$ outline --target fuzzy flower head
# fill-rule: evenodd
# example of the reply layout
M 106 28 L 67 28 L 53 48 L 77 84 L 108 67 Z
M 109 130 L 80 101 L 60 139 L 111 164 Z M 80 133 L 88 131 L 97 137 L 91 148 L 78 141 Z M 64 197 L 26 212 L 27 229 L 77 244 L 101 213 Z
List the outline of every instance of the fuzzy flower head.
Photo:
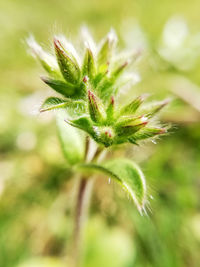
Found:
M 71 43 L 67 41 L 65 37 L 61 36 L 54 37 L 54 42 L 55 55 L 54 57 L 43 50 L 41 46 L 37 44 L 33 37 L 28 39 L 28 44 L 36 58 L 40 61 L 42 65 L 48 74 L 48 76 L 42 77 L 43 81 L 63 97 L 51 97 L 45 100 L 41 108 L 41 112 L 56 109 L 66 109 L 69 115 L 65 120 L 67 124 L 82 130 L 88 135 L 92 137 L 97 143 L 106 147 L 126 143 L 138 144 L 139 141 L 146 139 L 153 138 L 166 133 L 166 129 L 156 125 L 154 117 L 168 102 L 168 100 L 154 103 L 147 106 L 143 107 L 143 103 L 146 99 L 146 95 L 138 96 L 123 107 L 116 101 L 122 85 L 126 80 L 128 68 L 134 63 L 140 54 L 138 51 L 132 53 L 116 52 L 117 40 L 116 32 L 112 29 L 102 41 L 97 46 L 85 27 L 83 30 L 85 38 L 84 45 L 84 52 L 82 60 Z

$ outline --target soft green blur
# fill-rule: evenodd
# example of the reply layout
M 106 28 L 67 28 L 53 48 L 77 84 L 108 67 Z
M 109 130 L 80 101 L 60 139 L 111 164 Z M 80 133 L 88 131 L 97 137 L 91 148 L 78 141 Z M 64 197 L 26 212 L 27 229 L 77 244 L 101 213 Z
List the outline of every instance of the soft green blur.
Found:
M 126 153 L 130 157 L 141 164 L 147 179 L 151 212 L 147 216 L 141 217 L 133 204 L 116 184 L 99 177 L 96 181 L 91 204 L 89 220 L 85 231 L 84 254 L 84 267 L 168 267 L 199 266 L 200 258 L 200 115 L 200 20 L 199 15 L 200 1 L 175 0 L 85 0 L 61 0 L 8 0 L 0 2 L 0 165 L 0 267 L 54 267 L 71 266 L 70 261 L 73 225 L 73 215 L 78 179 L 71 179 L 71 171 L 66 164 L 59 146 L 53 113 L 37 114 L 42 101 L 52 92 L 40 81 L 39 76 L 43 71 L 27 52 L 25 40 L 31 32 L 46 47 L 51 47 L 52 34 L 62 32 L 77 44 L 80 25 L 87 24 L 98 41 L 113 26 L 120 36 L 120 45 L 130 47 L 135 44 L 145 49 L 148 41 L 147 53 L 136 70 L 141 76 L 142 80 L 130 92 L 134 94 L 142 92 L 152 93 L 155 97 L 172 96 L 174 100 L 162 118 L 163 122 L 173 122 L 171 134 L 159 140 L 158 144 L 148 144 L 139 148 L 130 146 Z M 189 31 L 185 45 L 172 52 L 173 44 L 168 40 L 185 33 L 183 19 L 187 21 Z M 173 33 L 175 23 L 182 20 L 176 33 L 171 37 L 166 33 L 167 43 L 161 35 L 166 22 L 175 14 L 183 17 L 171 20 Z

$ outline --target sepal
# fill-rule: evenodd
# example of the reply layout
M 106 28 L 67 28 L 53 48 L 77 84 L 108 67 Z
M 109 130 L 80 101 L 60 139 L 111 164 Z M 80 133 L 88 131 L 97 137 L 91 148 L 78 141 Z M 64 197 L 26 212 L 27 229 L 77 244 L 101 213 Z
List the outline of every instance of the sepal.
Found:
M 96 123 L 100 123 L 104 121 L 106 118 L 106 114 L 104 108 L 104 107 L 101 101 L 94 93 L 89 90 L 88 91 L 88 107 L 91 119 Z
M 78 84 L 80 81 L 80 76 L 81 72 L 79 67 L 77 63 L 70 55 L 64 48 L 64 47 L 61 43 L 57 38 L 54 38 L 54 45 L 57 58 L 60 69 L 62 74 L 66 81 L 73 84 Z

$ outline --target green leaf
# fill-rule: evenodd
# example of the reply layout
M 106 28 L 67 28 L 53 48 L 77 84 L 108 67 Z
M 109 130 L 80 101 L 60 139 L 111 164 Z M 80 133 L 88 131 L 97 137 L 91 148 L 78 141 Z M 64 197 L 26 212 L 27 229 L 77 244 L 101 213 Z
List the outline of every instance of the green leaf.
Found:
M 122 159 L 115 159 L 107 162 L 100 165 L 91 163 L 92 164 L 80 164 L 76 167 L 83 171 L 97 171 L 102 173 L 106 175 L 111 178 L 115 179 L 128 193 L 134 202 L 138 209 L 141 214 L 144 210 L 145 212 L 146 196 L 147 192 L 146 187 L 146 183 L 144 175 L 140 169 L 135 163 L 130 160 L 121 158 Z
M 76 86 L 69 83 L 67 83 L 61 80 L 54 79 L 47 77 L 41 77 L 42 80 L 48 85 L 56 91 L 61 94 L 65 96 L 66 97 L 70 97 L 76 94 Z
M 120 111 L 120 115 L 130 115 L 135 113 L 136 111 L 140 106 L 143 102 L 145 98 L 145 94 L 144 96 L 140 96 L 135 99 L 127 105 L 123 107 L 122 108 Z
M 127 60 L 126 62 L 125 62 L 121 65 L 116 68 L 111 74 L 112 79 L 113 79 L 115 82 L 117 78 L 121 75 L 128 64 Z
M 154 137 L 158 135 L 164 134 L 166 133 L 166 129 L 165 128 L 153 127 L 144 127 L 146 128 L 142 129 L 134 134 L 134 135 L 129 138 L 129 142 L 134 144 L 138 141 Z
M 143 117 L 139 118 L 133 118 L 132 120 L 128 119 L 123 121 L 116 125 L 116 131 L 118 136 L 123 137 L 132 135 L 136 132 L 140 130 L 141 128 L 145 127 L 148 122 L 146 117 Z
M 65 119 L 65 123 L 66 122 L 70 125 L 77 128 L 82 130 L 90 134 L 94 133 L 93 132 L 93 128 L 91 120 L 88 116 L 82 116 L 77 119 L 71 120 Z
M 165 99 L 165 100 L 157 102 L 155 102 L 149 105 L 149 108 L 148 105 L 146 109 L 144 109 L 145 114 L 146 114 L 145 116 L 149 118 L 152 118 L 154 116 L 160 111 L 168 104 L 170 100 L 169 99 Z
M 96 74 L 96 68 L 94 58 L 92 51 L 88 48 L 87 47 L 85 54 L 84 60 L 83 63 L 82 72 L 83 76 L 88 76 L 91 80 Z
M 75 84 L 79 83 L 80 79 L 80 76 L 81 72 L 79 67 L 77 63 L 71 58 L 69 53 L 65 50 L 60 41 L 56 38 L 54 40 L 54 44 L 59 66 L 65 80 L 70 83 Z
M 41 107 L 40 112 L 48 111 L 56 109 L 60 109 L 70 107 L 68 108 L 73 108 L 77 111 L 84 111 L 85 106 L 83 101 L 79 100 L 75 101 L 73 101 L 70 99 L 65 99 L 65 100 L 55 97 L 48 97 L 44 102 Z
M 113 31 L 115 30 L 111 30 L 108 34 L 104 41 L 103 42 L 99 51 L 98 56 L 98 66 L 101 73 L 103 69 L 104 70 L 105 70 L 110 62 L 112 54 L 117 42 L 117 37 L 115 32 Z
M 63 153 L 69 164 L 73 165 L 82 161 L 84 157 L 85 149 L 85 136 L 82 132 L 75 128 L 69 125 L 64 121 L 67 117 L 68 116 L 67 112 L 63 110 L 59 110 L 56 115 L 57 115 L 56 119 L 57 123 L 58 133 Z

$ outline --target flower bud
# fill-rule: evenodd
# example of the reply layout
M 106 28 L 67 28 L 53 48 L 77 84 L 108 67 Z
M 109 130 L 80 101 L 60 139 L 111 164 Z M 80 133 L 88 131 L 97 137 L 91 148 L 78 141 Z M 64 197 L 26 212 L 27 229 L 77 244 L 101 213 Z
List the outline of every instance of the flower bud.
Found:
M 135 143 L 137 141 L 146 139 L 155 137 L 155 136 L 163 134 L 167 132 L 168 131 L 164 128 L 154 127 L 155 128 L 151 127 L 146 127 L 140 131 L 136 132 L 134 135 L 129 138 L 129 140 L 131 143 Z
M 98 66 L 101 70 L 103 68 L 101 67 L 108 65 L 110 63 L 110 59 L 112 55 L 112 53 L 114 49 L 117 42 L 117 38 L 116 34 L 114 30 L 111 30 L 108 34 L 106 39 L 104 41 L 102 45 L 98 54 Z
M 166 99 L 166 100 L 158 102 L 152 105 L 151 109 L 149 110 L 148 111 L 146 115 L 144 116 L 147 116 L 149 118 L 153 117 L 155 115 L 168 104 L 170 100 L 168 99 Z
M 127 136 L 127 137 L 134 134 L 134 133 L 138 131 L 142 128 L 145 127 L 148 122 L 146 117 L 140 117 L 140 118 L 132 120 L 132 122 L 125 122 L 125 123 L 120 125 L 118 124 L 116 128 L 116 133 L 117 131 L 118 136 L 123 137 L 123 136 Z
M 114 105 L 115 107 L 114 102 L 114 97 L 112 96 L 110 100 L 110 102 L 108 106 L 106 111 L 107 115 L 107 118 L 108 122 L 112 121 L 114 117 Z
M 89 47 L 88 49 L 87 47 L 85 54 L 82 70 L 82 74 L 85 75 L 87 75 L 91 80 L 96 74 L 96 68 L 94 60 L 94 57 L 92 52 Z
M 134 114 L 134 112 L 138 109 L 145 99 L 146 97 L 146 95 L 141 95 L 143 96 L 140 96 L 135 99 L 130 103 L 122 108 L 120 112 L 120 115 L 127 115 Z
M 114 70 L 111 74 L 111 78 L 115 80 L 120 76 L 128 64 L 128 61 L 125 62 Z
M 80 78 L 80 70 L 78 65 L 70 56 L 64 48 L 61 43 L 58 39 L 54 38 L 54 45 L 59 66 L 64 78 L 65 78 L 66 81 L 73 84 L 77 84 L 79 82 Z
M 93 127 L 95 134 L 95 138 L 96 142 L 102 143 L 103 144 L 107 147 L 113 144 L 114 138 L 115 138 L 115 134 L 113 129 L 114 128 L 105 126 L 101 127 L 94 127 L 96 126 Z
M 94 95 L 95 94 L 88 90 L 88 104 L 90 116 L 93 121 L 97 123 L 103 122 L 105 120 L 106 116 L 104 108 L 102 103 L 98 97 Z

